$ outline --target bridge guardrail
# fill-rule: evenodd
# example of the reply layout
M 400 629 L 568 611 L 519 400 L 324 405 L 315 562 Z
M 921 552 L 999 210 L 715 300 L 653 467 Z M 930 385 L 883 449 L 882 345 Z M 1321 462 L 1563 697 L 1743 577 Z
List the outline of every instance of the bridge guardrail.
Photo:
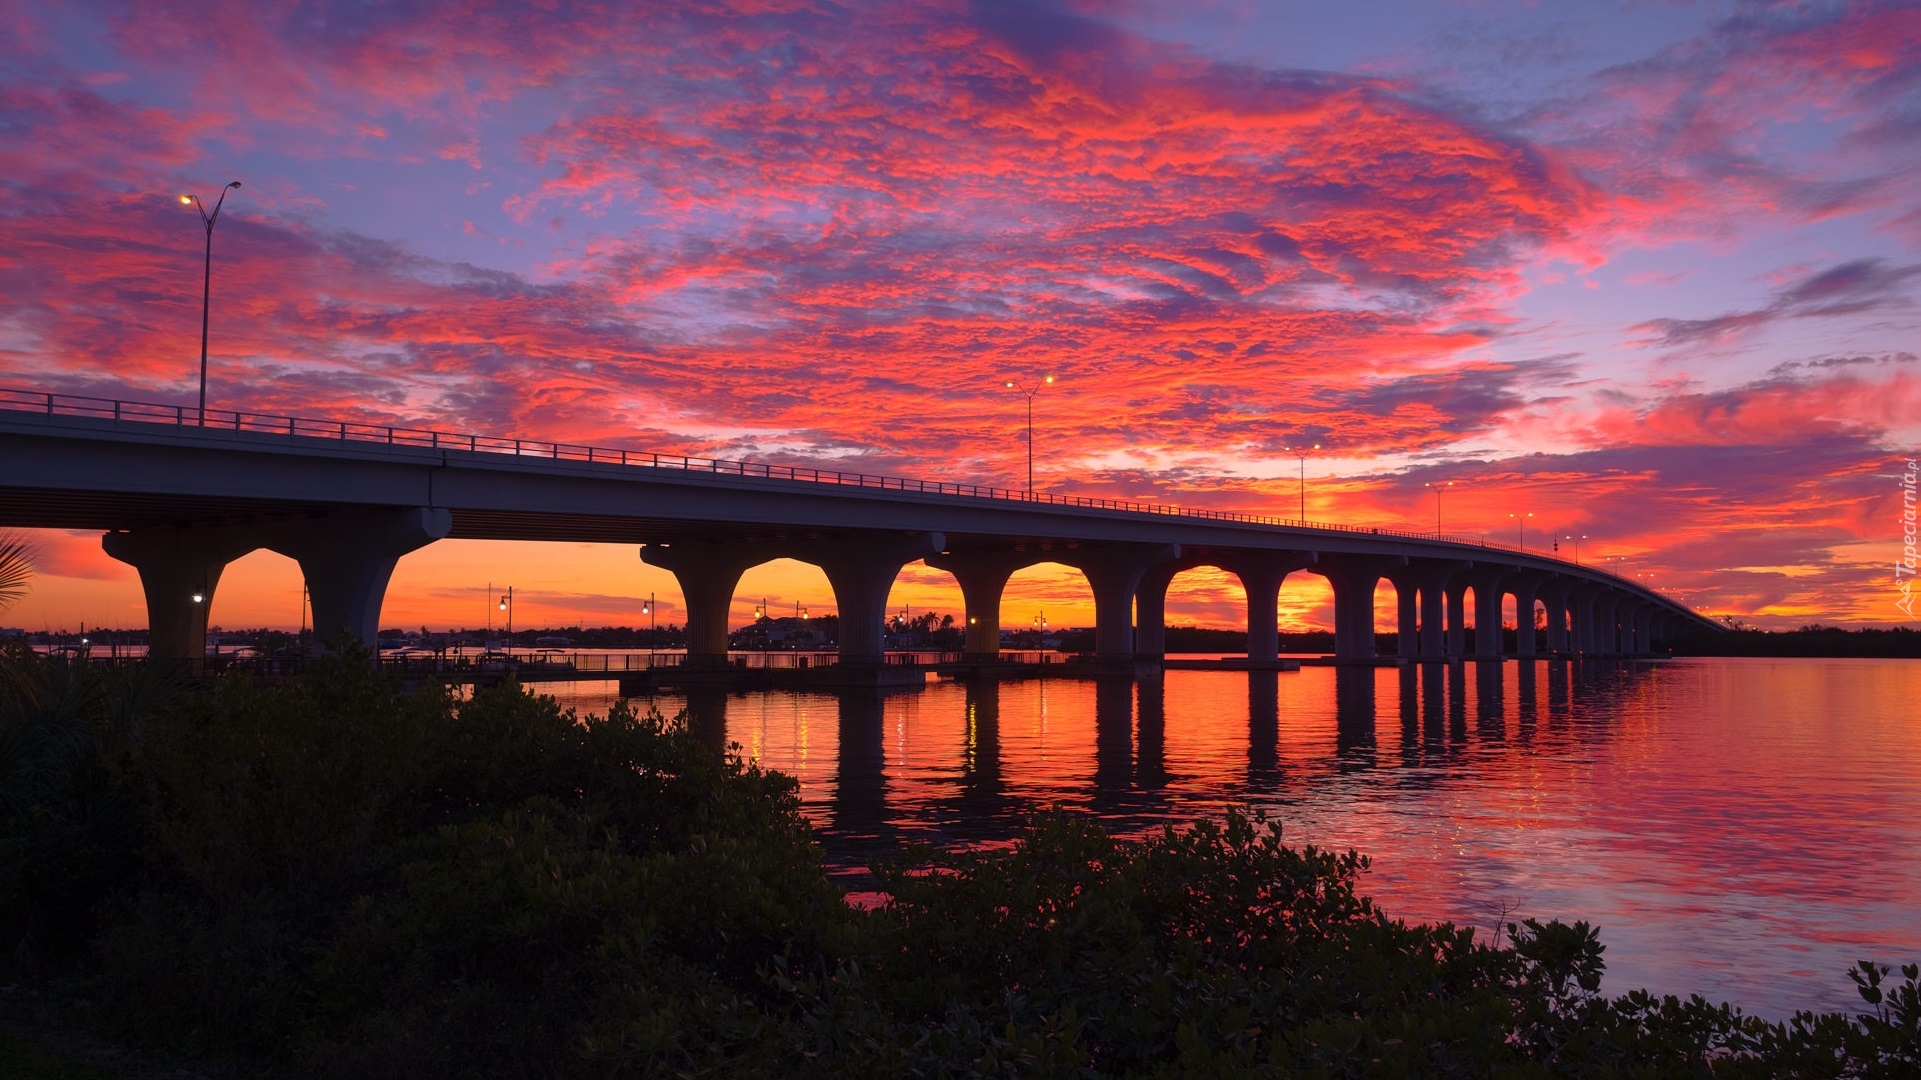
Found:
M 1522 550 L 1498 541 L 1439 533 L 1292 519 L 1236 511 L 1189 508 L 1164 504 L 1057 494 L 757 462 L 702 458 L 538 440 L 446 432 L 344 420 L 323 420 L 42 392 L 0 387 L 0 410 L 104 419 L 117 423 L 147 424 L 456 451 L 761 478 L 1114 511 L 1445 542 L 1521 553 L 1564 562 L 1554 553 Z

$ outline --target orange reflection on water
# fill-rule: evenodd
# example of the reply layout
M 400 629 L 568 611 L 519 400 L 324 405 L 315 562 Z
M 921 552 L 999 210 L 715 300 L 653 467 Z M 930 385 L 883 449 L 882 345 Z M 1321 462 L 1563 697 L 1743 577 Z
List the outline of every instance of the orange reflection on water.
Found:
M 1452 920 L 1485 930 L 1522 917 L 1585 919 L 1602 927 L 1612 993 L 1643 985 L 1663 993 L 1698 993 L 1774 1016 L 1800 1008 L 1851 1009 L 1859 1002 L 1842 972 L 1862 957 L 1886 963 L 1921 961 L 1921 755 L 1921 661 L 1718 660 L 1629 665 L 1513 664 L 1305 670 L 1280 675 L 1176 670 L 1157 680 L 1069 679 L 935 683 L 913 694 L 724 694 L 725 733 L 764 765 L 794 774 L 834 864 L 855 869 L 907 839 L 959 844 L 1004 842 L 1038 809 L 1055 806 L 1095 815 L 1124 835 L 1251 805 L 1282 821 L 1290 842 L 1361 851 L 1373 859 L 1365 888 L 1397 917 Z M 656 703 L 671 713 L 683 700 L 663 696 Z

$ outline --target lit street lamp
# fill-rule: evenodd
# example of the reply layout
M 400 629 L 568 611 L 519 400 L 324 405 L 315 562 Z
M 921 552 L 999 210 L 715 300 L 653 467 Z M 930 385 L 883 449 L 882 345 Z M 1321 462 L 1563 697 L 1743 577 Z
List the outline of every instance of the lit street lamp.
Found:
M 1521 552 L 1525 554 L 1525 520 L 1534 516 L 1533 512 L 1524 512 L 1522 513 L 1509 513 L 1509 517 L 1517 521 L 1519 529 L 1519 547 Z
M 501 595 L 498 606 L 500 610 L 506 613 L 506 630 L 509 653 L 514 646 L 513 623 L 513 611 L 514 591 L 513 586 L 508 586 L 505 593 Z
M 185 194 L 180 196 L 180 203 L 193 206 L 198 210 L 203 221 L 206 237 L 205 263 L 203 273 L 203 315 L 199 383 L 199 422 L 204 427 L 206 402 L 206 384 L 208 360 L 208 336 L 210 297 L 211 259 L 211 245 L 214 228 L 228 191 L 241 187 L 241 181 L 235 180 L 224 186 L 213 210 L 209 213 L 197 196 Z
M 1027 398 L 1027 490 L 1031 496 L 1033 490 L 1033 401 L 1036 394 L 1043 388 L 1054 383 L 1055 379 L 1054 375 L 1047 375 L 1038 383 L 1030 387 L 1012 380 L 1005 381 L 1005 387 L 1021 393 Z
M 1587 538 L 1586 534 L 1569 534 L 1563 538 L 1570 541 L 1574 544 L 1575 554 L 1575 562 L 1578 567 L 1580 564 L 1580 556 L 1579 551 L 1580 545 L 1580 541 Z
M 656 646 L 656 620 L 654 596 L 651 592 L 649 596 L 643 603 L 643 613 L 649 614 L 649 668 L 652 669 Z
M 1441 504 L 1442 488 L 1455 485 L 1452 480 L 1442 482 L 1425 482 L 1424 486 L 1433 490 L 1436 502 L 1436 535 L 1439 536 L 1442 532 L 1442 511 Z
M 1300 460 L 1300 506 L 1299 523 L 1305 525 L 1305 458 L 1310 450 L 1320 450 L 1320 444 L 1313 444 L 1311 448 L 1305 449 L 1294 447 L 1287 448 L 1287 452 L 1295 455 Z

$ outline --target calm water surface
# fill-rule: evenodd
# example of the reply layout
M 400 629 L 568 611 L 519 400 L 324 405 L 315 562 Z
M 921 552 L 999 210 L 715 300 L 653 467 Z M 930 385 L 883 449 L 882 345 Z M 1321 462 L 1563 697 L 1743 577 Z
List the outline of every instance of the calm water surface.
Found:
M 1584 919 L 1601 926 L 1612 994 L 1636 987 L 1726 1001 L 1774 1018 L 1802 1008 L 1853 1010 L 1860 1004 L 1843 972 L 1860 958 L 1895 964 L 1921 958 L 1921 660 L 1713 660 L 1614 665 L 1537 662 L 1280 673 L 1171 671 L 1158 681 L 1039 679 L 993 683 L 936 682 L 914 693 L 660 695 L 651 702 L 669 715 L 688 705 L 705 737 L 739 743 L 748 757 L 794 776 L 835 868 L 849 873 L 905 840 L 974 844 L 1010 837 L 1035 807 L 1062 806 L 1096 815 L 1125 835 L 1247 804 L 1268 810 L 1293 843 L 1357 849 L 1373 858 L 1364 886 L 1394 916 L 1489 927 L 1522 917 Z M 581 682 L 540 688 L 589 712 L 606 708 L 613 685 Z

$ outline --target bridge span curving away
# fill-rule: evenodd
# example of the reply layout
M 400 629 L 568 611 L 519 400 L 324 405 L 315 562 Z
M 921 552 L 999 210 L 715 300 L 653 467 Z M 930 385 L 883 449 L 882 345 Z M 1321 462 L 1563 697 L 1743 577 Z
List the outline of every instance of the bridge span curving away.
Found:
M 1248 595 L 1249 659 L 1275 658 L 1277 596 L 1284 578 L 1299 571 L 1324 576 L 1335 594 L 1336 659 L 1361 664 L 1376 660 L 1375 591 L 1383 578 L 1396 589 L 1399 657 L 1412 660 L 1502 657 L 1502 602 L 1511 595 L 1519 612 L 1545 611 L 1548 649 L 1557 654 L 1612 655 L 1646 652 L 1677 629 L 1720 626 L 1641 584 L 1551 556 L 1441 535 L 766 464 L 668 456 L 625 450 L 7 390 L 0 390 L 0 527 L 100 529 L 106 552 L 138 569 L 148 604 L 152 656 L 196 656 L 220 575 L 229 562 L 262 547 L 298 561 L 311 593 L 316 631 L 373 640 L 387 583 L 400 556 L 443 538 L 626 543 L 677 577 L 686 601 L 690 663 L 725 660 L 728 606 L 743 572 L 768 560 L 790 558 L 820 566 L 832 585 L 840 614 L 842 664 L 879 663 L 887 594 L 901 567 L 918 560 L 953 573 L 964 595 L 969 654 L 997 655 L 1001 594 L 1012 573 L 1039 562 L 1057 562 L 1082 569 L 1096 598 L 1096 654 L 1110 660 L 1157 660 L 1163 651 L 1165 595 L 1175 573 L 1208 565 L 1236 574 Z M 1518 634 L 1516 656 L 1534 656 L 1534 635 Z M 1474 599 L 1473 639 L 1464 632 L 1468 595 Z

